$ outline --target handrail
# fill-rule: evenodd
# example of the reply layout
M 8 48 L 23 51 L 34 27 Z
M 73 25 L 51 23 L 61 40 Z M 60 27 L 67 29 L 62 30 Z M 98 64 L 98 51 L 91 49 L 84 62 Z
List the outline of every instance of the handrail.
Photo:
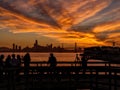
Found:
M 58 61 L 57 63 L 58 67 L 59 65 L 63 66 L 61 65 L 66 66 L 77 66 L 75 65 L 80 66 L 82 65 L 82 61 L 77 62 L 73 61 Z M 88 65 L 93 65 L 98 66 L 96 65 L 101 66 L 113 66 L 111 65 L 115 66 L 116 65 L 116 67 L 118 67 L 117 64 L 116 64 L 111 63 L 107 61 L 103 61 L 99 62 L 93 61 L 92 62 L 88 61 L 87 64 Z M 50 64 L 46 61 L 32 61 L 31 60 L 30 65 L 35 66 L 47 66 Z M 22 65 L 24 65 L 24 62 L 22 62 Z

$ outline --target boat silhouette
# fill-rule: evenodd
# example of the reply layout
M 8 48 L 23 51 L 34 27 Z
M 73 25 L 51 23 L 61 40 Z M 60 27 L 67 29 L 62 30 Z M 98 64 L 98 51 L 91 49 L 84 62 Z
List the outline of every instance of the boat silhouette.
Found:
M 88 56 L 88 59 L 102 60 L 107 61 L 114 63 L 120 63 L 120 48 L 118 47 L 104 46 L 100 47 L 91 47 L 85 48 L 83 53 L 87 58 Z

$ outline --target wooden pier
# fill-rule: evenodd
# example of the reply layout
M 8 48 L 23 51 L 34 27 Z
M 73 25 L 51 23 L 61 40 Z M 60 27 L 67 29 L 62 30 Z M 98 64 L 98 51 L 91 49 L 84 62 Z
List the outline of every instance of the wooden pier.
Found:
M 40 90 L 52 90 L 56 89 L 75 90 L 85 90 L 83 89 L 92 90 L 120 90 L 120 68 L 119 63 L 115 64 L 108 62 L 104 61 L 102 62 L 87 62 L 87 66 L 85 70 L 85 72 L 81 65 L 81 62 L 57 62 L 57 67 L 56 67 L 53 69 L 50 68 L 47 62 L 31 62 L 30 65 L 29 70 L 29 74 L 25 75 L 24 74 L 24 67 L 23 63 L 22 66 L 18 68 L 4 68 L 0 70 L 4 73 L 0 77 L 0 90 L 33 90 L 31 89 Z M 20 72 L 19 76 L 15 76 L 17 75 L 15 74 L 18 69 Z

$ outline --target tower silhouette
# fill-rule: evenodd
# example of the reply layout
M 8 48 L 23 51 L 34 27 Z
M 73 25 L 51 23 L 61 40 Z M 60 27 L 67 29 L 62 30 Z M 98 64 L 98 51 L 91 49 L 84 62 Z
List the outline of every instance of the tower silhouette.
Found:
M 37 47 L 38 45 L 38 41 L 36 40 L 35 39 L 34 47 Z
M 74 52 L 77 52 L 77 43 L 75 42 Z

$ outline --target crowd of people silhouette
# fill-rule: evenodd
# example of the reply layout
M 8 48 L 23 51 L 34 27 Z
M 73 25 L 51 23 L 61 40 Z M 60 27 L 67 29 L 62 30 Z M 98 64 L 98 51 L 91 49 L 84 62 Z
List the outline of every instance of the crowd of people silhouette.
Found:
M 3 74 L 3 70 L 1 69 L 6 68 L 17 68 L 16 71 L 15 75 L 18 77 L 19 77 L 21 65 L 21 62 L 23 62 L 24 70 L 24 75 L 28 75 L 29 74 L 29 70 L 31 59 L 30 54 L 27 52 L 24 56 L 16 55 L 15 54 L 9 55 L 5 58 L 6 57 L 2 54 L 1 56 L 0 54 L 0 76 L 1 78 Z M 85 73 L 87 65 L 87 60 L 88 60 L 84 54 L 76 54 L 75 59 L 75 66 L 77 62 L 77 64 L 81 64 L 79 63 L 81 62 L 83 70 L 83 73 Z M 57 60 L 54 54 L 52 53 L 50 53 L 50 55 L 48 59 L 48 65 L 50 68 L 50 73 L 53 73 L 51 74 L 55 73 L 55 69 L 57 65 Z M 4 74 L 8 74 L 10 73 L 6 73 Z
M 29 66 L 31 59 L 30 58 L 30 54 L 28 53 L 26 53 L 23 57 L 18 54 L 19 55 L 11 54 L 13 55 L 9 55 L 5 58 L 6 57 L 2 54 L 1 56 L 0 54 L 0 78 L 2 78 L 3 74 L 9 75 L 9 72 L 7 72 L 3 73 L 3 69 L 6 68 L 10 69 L 11 68 L 15 68 L 16 69 L 15 73 L 14 73 L 17 78 L 15 79 L 20 79 L 18 78 L 20 73 L 21 64 L 22 60 L 24 64 L 24 73 L 25 75 L 29 73 Z

